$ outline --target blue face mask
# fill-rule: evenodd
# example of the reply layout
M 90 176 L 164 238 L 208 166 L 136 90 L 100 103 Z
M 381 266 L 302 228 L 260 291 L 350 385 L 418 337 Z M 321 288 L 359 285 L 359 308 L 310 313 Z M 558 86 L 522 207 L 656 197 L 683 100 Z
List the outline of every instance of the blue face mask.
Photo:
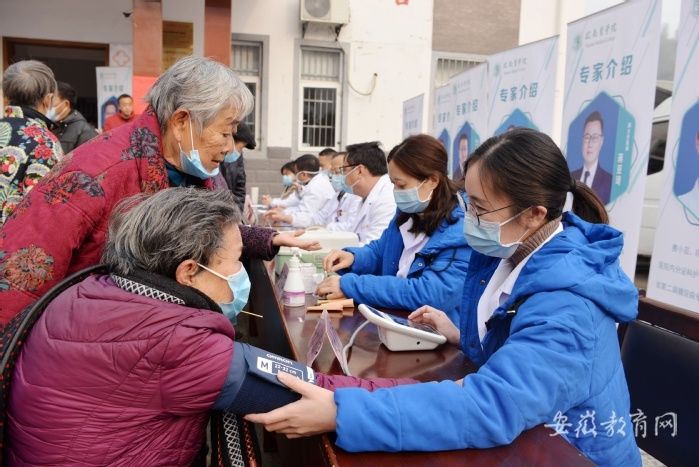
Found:
M 330 180 L 333 187 L 335 191 L 339 193 L 341 191 L 343 191 L 344 185 L 344 180 L 342 174 L 333 174 Z
M 282 184 L 284 187 L 288 187 L 292 185 L 294 180 L 293 180 L 292 176 L 288 175 L 283 175 L 282 178 Z
M 236 161 L 240 158 L 241 154 L 241 153 L 234 149 L 234 150 L 228 153 L 224 158 L 224 162 L 227 163 L 231 163 Z
M 342 187 L 342 191 L 343 191 L 349 194 L 353 194 L 353 187 L 358 181 L 354 184 L 352 185 L 348 185 L 347 182 L 347 175 L 348 175 L 354 171 L 358 167 L 354 167 L 351 171 L 346 174 L 343 174 L 345 173 L 339 175 L 341 181 Z
M 193 136 L 191 116 L 189 120 L 190 132 L 190 140 L 192 144 L 192 148 L 188 154 L 183 151 L 181 146 L 178 141 L 178 144 L 180 151 L 181 171 L 188 174 L 201 179 L 206 179 L 217 176 L 219 172 L 219 168 L 218 166 L 210 172 L 205 169 L 202 163 L 199 152 L 199 151 L 193 148 Z
M 224 315 L 235 323 L 237 316 L 241 311 L 248 301 L 251 284 L 247 273 L 245 269 L 241 264 L 241 270 L 231 276 L 225 276 L 198 263 L 197 264 L 201 267 L 220 278 L 226 280 L 234 298 L 231 302 L 218 304 L 222 310 Z
M 405 213 L 419 213 L 424 211 L 429 204 L 431 199 L 432 191 L 429 195 L 426 200 L 421 200 L 419 197 L 419 189 L 426 181 L 425 179 L 421 184 L 414 188 L 401 190 L 394 189 L 394 196 L 398 209 Z
M 501 223 L 489 221 L 481 220 L 479 224 L 476 216 L 469 211 L 465 212 L 464 227 L 464 231 L 465 237 L 469 245 L 475 250 L 483 255 L 505 259 L 512 256 L 522 242 L 520 241 L 527 233 L 527 231 L 521 236 L 519 240 L 508 244 L 502 244 L 500 240 L 501 231 L 501 227 L 521 215 L 523 211 Z

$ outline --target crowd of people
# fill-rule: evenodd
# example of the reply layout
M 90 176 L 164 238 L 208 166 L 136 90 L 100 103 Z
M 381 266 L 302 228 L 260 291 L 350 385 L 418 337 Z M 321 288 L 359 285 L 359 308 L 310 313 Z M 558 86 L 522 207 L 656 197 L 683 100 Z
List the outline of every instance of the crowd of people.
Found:
M 102 264 L 103 268 L 62 292 L 47 306 L 22 347 L 13 372 L 8 405 L 8 460 L 15 464 L 91 464 L 190 465 L 200 457 L 210 411 L 230 411 L 293 438 L 336 430 L 338 445 L 350 451 L 423 451 L 489 447 L 511 443 L 524 430 L 562 418 L 576 420 L 588 412 L 616 418 L 630 427 L 630 403 L 614 325 L 636 317 L 637 290 L 618 265 L 624 236 L 609 225 L 603 201 L 578 177 L 571 175 L 561 149 L 544 133 L 518 128 L 489 139 L 460 161 L 461 182 L 451 180 L 448 153 L 438 139 L 423 134 L 410 136 L 386 153 L 378 142 L 366 142 L 300 156 L 282 166 L 279 196 L 263 195 L 264 223 L 304 228 L 313 226 L 356 234 L 360 246 L 329 252 L 323 263 L 329 275 L 317 288 L 318 295 L 411 312 L 408 319 L 434 327 L 480 368 L 461 380 L 417 384 L 414 380 L 364 379 L 319 374 L 313 384 L 280 373 L 279 380 L 297 395 L 293 399 L 275 396 L 277 389 L 250 376 L 246 355 L 256 349 L 237 340 L 234 326 L 253 286 L 243 264 L 246 258 L 273 259 L 281 245 L 317 250 L 320 246 L 299 236 L 301 230 L 280 231 L 243 222 L 246 204 L 243 150 L 256 148 L 254 134 L 241 122 L 254 104 L 249 90 L 231 69 L 211 59 L 188 56 L 163 73 L 146 96 L 147 110 L 134 116 L 131 96 L 120 96 L 120 111 L 108 120 L 110 128 L 98 136 L 75 109 L 75 91 L 56 82 L 50 69 L 36 60 L 12 64 L 4 73 L 3 90 L 10 104 L 0 122 L 0 153 L 3 159 L 3 208 L 0 263 L 0 322 L 7 336 L 40 297 L 64 278 L 87 267 Z M 565 437 L 586 456 L 599 465 L 641 465 L 632 431 L 623 436 Z

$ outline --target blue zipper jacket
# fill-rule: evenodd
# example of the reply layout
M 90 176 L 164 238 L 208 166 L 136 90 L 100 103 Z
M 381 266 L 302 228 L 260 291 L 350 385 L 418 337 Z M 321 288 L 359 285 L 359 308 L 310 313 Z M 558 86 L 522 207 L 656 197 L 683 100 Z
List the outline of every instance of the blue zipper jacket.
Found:
M 461 347 L 474 362 L 482 365 L 477 372 L 465 377 L 462 387 L 450 381 L 382 389 L 372 393 L 358 389 L 341 389 L 336 392 L 338 445 L 349 451 L 426 451 L 492 447 L 511 443 L 521 432 L 541 424 L 549 425 L 599 465 L 640 466 L 641 462 L 629 414 L 630 402 L 614 323 L 633 320 L 637 314 L 637 291 L 617 262 L 623 246 L 622 234 L 609 226 L 588 223 L 568 212 L 563 219 L 564 229 L 529 258 L 513 288 L 512 295 L 492 316 L 481 349 L 477 329 L 477 303 L 500 260 L 473 252 L 463 294 L 464 308 L 461 323 Z
M 464 214 L 462 208 L 457 204 L 451 215 L 457 222 L 450 224 L 443 220 L 424 246 L 415 256 L 406 278 L 396 278 L 400 258 L 404 248 L 403 240 L 396 221 L 398 212 L 380 238 L 363 247 L 344 249 L 355 255 L 352 267 L 341 271 L 340 286 L 345 296 L 352 298 L 357 302 L 376 307 L 408 310 L 412 311 L 424 305 L 429 305 L 444 310 L 457 325 L 460 312 L 461 294 L 471 252 L 463 234 L 463 224 Z

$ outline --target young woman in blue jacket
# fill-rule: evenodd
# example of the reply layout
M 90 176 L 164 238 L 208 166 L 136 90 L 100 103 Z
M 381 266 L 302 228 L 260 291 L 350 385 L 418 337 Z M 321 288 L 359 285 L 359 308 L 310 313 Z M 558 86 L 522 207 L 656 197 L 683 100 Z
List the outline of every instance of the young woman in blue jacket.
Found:
M 409 318 L 435 326 L 481 367 L 461 380 L 401 386 L 372 393 L 354 388 L 337 390 L 335 394 L 284 375 L 279 379 L 304 396 L 299 401 L 266 414 L 250 416 L 250 420 L 264 423 L 268 429 L 296 437 L 337 430 L 337 445 L 349 451 L 447 450 L 465 448 L 486 448 L 510 443 L 525 430 L 546 423 L 598 465 L 641 466 L 630 416 L 629 395 L 619 352 L 615 323 L 633 320 L 637 313 L 637 290 L 618 266 L 623 243 L 622 233 L 608 226 L 604 206 L 591 190 L 570 176 L 564 156 L 549 137 L 533 130 L 516 129 L 488 140 L 469 157 L 464 169 L 469 202 L 465 222 L 465 234 L 473 250 L 463 295 L 464 310 L 458 330 L 442 311 L 426 306 L 415 311 Z M 563 212 L 567 194 L 573 192 L 572 212 Z
M 394 195 L 398 210 L 395 216 L 380 238 L 363 247 L 332 251 L 324 260 L 325 270 L 341 274 L 331 276 L 318 286 L 317 294 L 333 298 L 349 297 L 360 303 L 385 308 L 412 310 L 426 303 L 442 309 L 458 324 L 461 291 L 471 251 L 463 235 L 463 210 L 458 202 L 458 188 L 448 177 L 448 155 L 438 139 L 423 134 L 409 137 L 392 149 L 387 159 L 389 176 L 394 185 Z

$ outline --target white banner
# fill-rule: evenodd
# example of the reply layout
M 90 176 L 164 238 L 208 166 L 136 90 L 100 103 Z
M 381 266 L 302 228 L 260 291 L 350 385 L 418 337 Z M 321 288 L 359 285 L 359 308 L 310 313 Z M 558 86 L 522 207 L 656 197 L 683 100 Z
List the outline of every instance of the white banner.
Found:
M 651 298 L 689 310 L 699 312 L 699 84 L 699 0 L 682 0 L 680 26 L 677 37 L 677 52 L 675 68 L 675 79 L 671 114 L 664 163 L 668 173 L 661 200 L 648 285 L 647 295 Z
M 450 175 L 453 179 L 457 180 L 461 178 L 463 165 L 469 154 L 481 144 L 481 139 L 487 137 L 487 73 L 488 65 L 484 63 L 467 70 L 451 78 L 449 82 L 454 97 L 452 111 L 451 133 L 453 137 L 451 142 Z
M 433 110 L 432 130 L 432 134 L 435 138 L 439 139 L 446 149 L 449 156 L 449 160 L 451 160 L 451 151 L 452 137 L 451 132 L 452 110 L 454 97 L 451 86 L 448 84 L 435 90 Z
M 128 67 L 96 67 L 97 87 L 98 117 L 99 127 L 103 127 L 104 121 L 112 115 L 116 114 L 118 110 L 118 96 L 122 94 L 132 94 L 132 69 Z
M 562 144 L 572 176 L 590 186 L 605 204 L 610 215 L 611 224 L 624 233 L 624 248 L 621 258 L 621 266 L 629 277 L 634 277 L 649 151 L 659 47 L 661 2 L 657 0 L 632 0 L 569 24 L 567 36 L 566 67 L 562 127 Z
M 412 135 L 422 133 L 423 106 L 424 104 L 424 93 L 403 102 L 403 123 L 402 138 L 404 139 Z
M 550 135 L 553 127 L 554 102 L 558 45 L 558 35 L 490 56 L 488 60 L 489 70 L 490 108 L 488 126 L 490 135 L 498 135 L 514 127 L 525 127 L 535 129 Z

